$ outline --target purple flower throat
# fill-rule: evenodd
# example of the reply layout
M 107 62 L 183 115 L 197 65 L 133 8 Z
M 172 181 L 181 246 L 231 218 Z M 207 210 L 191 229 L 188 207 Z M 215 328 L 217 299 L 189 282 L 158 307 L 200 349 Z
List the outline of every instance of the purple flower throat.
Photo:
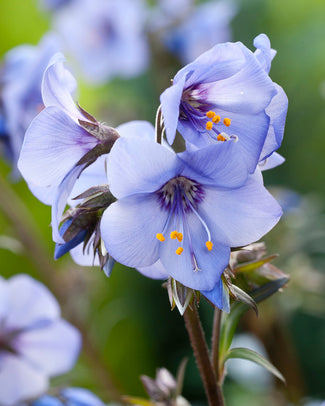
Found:
M 235 135 L 228 135 L 226 132 L 222 131 L 221 125 L 228 127 L 231 125 L 231 119 L 227 117 L 221 118 L 214 110 L 214 106 L 208 103 L 208 92 L 206 88 L 201 86 L 193 86 L 184 90 L 180 105 L 180 120 L 189 121 L 198 131 L 207 134 L 213 139 L 217 141 L 227 141 L 230 139 L 237 141 L 238 137 Z
M 165 241 L 164 235 L 170 227 L 173 231 L 170 232 L 170 238 L 179 241 L 180 245 L 175 252 L 177 255 L 181 255 L 184 250 L 183 237 L 185 232 L 188 241 L 193 265 L 195 271 L 199 270 L 195 257 L 192 242 L 189 226 L 187 219 L 190 213 L 194 214 L 203 226 L 207 234 L 207 240 L 205 244 L 208 251 L 212 251 L 213 245 L 211 238 L 211 234 L 206 223 L 198 213 L 197 209 L 199 205 L 204 199 L 205 193 L 202 185 L 191 179 L 182 176 L 178 176 L 171 179 L 160 188 L 156 193 L 161 209 L 168 212 L 168 216 L 164 226 L 162 232 L 156 234 L 156 238 L 161 242 Z

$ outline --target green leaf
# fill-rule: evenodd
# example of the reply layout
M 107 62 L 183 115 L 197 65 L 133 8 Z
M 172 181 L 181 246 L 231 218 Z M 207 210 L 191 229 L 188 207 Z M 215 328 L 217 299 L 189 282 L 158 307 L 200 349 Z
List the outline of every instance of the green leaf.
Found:
M 285 379 L 278 369 L 262 356 L 256 352 L 247 348 L 243 348 L 239 347 L 237 348 L 233 348 L 228 351 L 224 359 L 224 363 L 225 362 L 229 359 L 234 358 L 245 359 L 253 362 L 263 367 L 279 379 L 285 383 Z
M 249 305 L 240 302 L 236 302 L 232 304 L 231 309 L 229 315 L 223 312 L 222 316 L 222 320 L 220 338 L 220 360 L 224 357 L 231 344 L 234 334 L 238 324 L 241 317 L 250 307 Z M 261 302 L 271 296 L 279 290 L 283 286 L 288 282 L 289 278 L 288 277 L 284 277 L 267 283 L 251 292 L 250 293 L 251 298 L 257 303 Z
M 188 358 L 184 358 L 179 366 L 177 373 L 176 379 L 177 385 L 175 396 L 176 397 L 180 395 L 181 395 L 182 391 L 185 373 L 186 366 L 188 361 Z

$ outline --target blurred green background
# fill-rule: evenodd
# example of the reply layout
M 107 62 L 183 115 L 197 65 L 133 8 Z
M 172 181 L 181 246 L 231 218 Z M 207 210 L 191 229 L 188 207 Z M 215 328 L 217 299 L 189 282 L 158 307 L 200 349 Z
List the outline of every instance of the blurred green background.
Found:
M 291 276 L 291 281 L 285 290 L 261 306 L 259 319 L 248 312 L 241 325 L 241 331 L 250 331 L 259 337 L 269 353 L 269 357 L 287 378 L 287 386 L 273 381 L 267 388 L 258 388 L 256 384 L 244 385 L 230 377 L 226 379 L 225 390 L 228 406 L 305 404 L 306 398 L 325 399 L 325 280 L 325 220 L 324 215 L 325 181 L 325 1 L 321 0 L 238 0 L 238 13 L 232 22 L 233 40 L 242 42 L 253 50 L 253 38 L 263 31 L 269 36 L 273 47 L 278 53 L 272 64 L 271 77 L 285 89 L 289 99 L 289 107 L 284 142 L 279 152 L 287 159 L 283 165 L 265 174 L 265 182 L 289 210 L 280 223 L 266 238 L 270 253 L 276 252 L 281 255 L 274 263 Z M 171 313 L 166 290 L 161 287 L 161 282 L 147 279 L 133 270 L 116 266 L 109 280 L 96 268 L 80 268 L 67 256 L 56 262 L 52 260 L 54 245 L 51 239 L 50 209 L 39 202 L 32 196 L 22 180 L 12 185 L 9 181 L 10 168 L 2 161 L 1 172 L 3 179 L 1 189 L 2 209 L 0 213 L 0 253 L 1 275 L 6 277 L 24 271 L 44 282 L 59 298 L 64 316 L 85 329 L 84 349 L 76 368 L 65 377 L 57 378 L 53 383 L 88 387 L 107 402 L 114 397 L 111 385 L 115 385 L 125 395 L 144 395 L 139 376 L 145 374 L 154 377 L 156 368 L 164 366 L 174 374 L 183 358 L 189 356 L 185 380 L 184 396 L 195 404 L 204 404 L 204 393 L 191 352 L 182 319 L 176 310 Z M 160 94 L 180 67 L 174 58 L 166 59 L 154 49 L 150 71 L 138 78 L 131 80 L 116 79 L 99 88 L 91 88 L 79 80 L 79 103 L 97 118 L 114 126 L 132 119 L 143 119 L 153 122 Z M 0 56 L 16 45 L 24 43 L 37 44 L 50 25 L 50 15 L 40 11 L 35 0 L 1 0 L 0 27 Z M 213 316 L 211 307 L 202 301 L 200 309 L 209 334 Z M 283 193 L 288 189 L 297 194 Z M 10 220 L 3 210 L 11 213 Z

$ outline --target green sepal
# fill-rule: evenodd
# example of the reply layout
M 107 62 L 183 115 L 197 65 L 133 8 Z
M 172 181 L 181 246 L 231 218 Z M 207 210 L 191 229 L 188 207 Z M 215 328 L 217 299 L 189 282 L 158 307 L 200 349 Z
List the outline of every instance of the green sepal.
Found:
M 285 379 L 278 369 L 261 355 L 251 349 L 238 347 L 239 348 L 233 348 L 229 350 L 226 354 L 224 358 L 224 363 L 229 359 L 234 358 L 241 359 L 245 359 L 253 362 L 263 367 L 279 379 L 285 383 Z
M 155 406 L 153 402 L 144 398 L 127 396 L 123 396 L 123 401 L 128 404 L 132 405 L 147 406 Z
M 233 268 L 233 270 L 235 273 L 240 272 L 244 273 L 247 272 L 251 272 L 257 269 L 267 263 L 278 257 L 278 254 L 273 254 L 275 255 L 272 255 L 257 261 L 254 261 L 238 265 L 237 266 Z

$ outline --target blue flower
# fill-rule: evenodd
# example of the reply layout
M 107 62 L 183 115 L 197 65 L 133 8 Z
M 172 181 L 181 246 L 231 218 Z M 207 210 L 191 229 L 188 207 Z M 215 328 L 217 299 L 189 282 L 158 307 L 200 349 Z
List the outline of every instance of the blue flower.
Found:
M 52 58 L 44 74 L 42 85 L 42 97 L 45 108 L 41 112 L 31 123 L 26 133 L 18 164 L 19 169 L 35 196 L 44 203 L 52 205 L 52 220 L 53 238 L 56 242 L 64 243 L 58 231 L 58 227 L 64 207 L 77 179 L 85 168 L 90 164 L 95 161 L 97 157 L 105 152 L 101 147 L 109 144 L 115 140 L 118 135 L 114 130 L 99 123 L 91 116 L 83 110 L 77 107 L 71 95 L 76 86 L 75 80 L 71 74 L 64 66 L 65 57 L 58 52 Z
M 184 63 L 189 63 L 213 46 L 218 43 L 229 41 L 231 37 L 230 21 L 234 17 L 236 10 L 234 3 L 227 1 L 216 1 L 212 0 L 192 8 L 188 13 L 184 13 L 181 22 L 174 27 L 172 25 L 163 35 L 163 40 L 168 49 L 172 52 Z
M 139 268 L 152 265 L 159 260 L 170 276 L 184 285 L 197 290 L 211 291 L 220 280 L 220 276 L 229 263 L 230 247 L 245 245 L 259 239 L 275 225 L 281 216 L 281 209 L 264 187 L 259 169 L 253 174 L 248 175 L 239 145 L 232 140 L 226 143 L 218 143 L 195 151 L 176 154 L 169 148 L 138 137 L 128 138 L 121 137 L 114 145 L 108 158 L 108 181 L 111 192 L 118 200 L 105 210 L 101 223 L 101 234 L 107 250 L 114 259 L 128 266 Z
M 66 388 L 60 391 L 58 397 L 50 396 L 46 395 L 37 400 L 33 402 L 30 406 L 63 406 L 67 405 L 72 406 L 104 406 L 104 403 L 96 396 L 88 390 L 81 388 L 70 387 L 72 388 Z
M 75 60 L 86 80 L 94 84 L 101 84 L 115 77 L 129 78 L 139 75 L 148 67 L 149 55 L 147 40 L 144 33 L 145 11 L 145 6 L 142 0 L 82 0 L 73 2 L 67 6 L 54 16 L 54 26 L 57 32 L 61 35 L 69 53 Z
M 71 325 L 61 318 L 59 306 L 56 300 L 44 285 L 28 276 L 23 274 L 14 276 L 7 280 L 0 278 L 0 393 L 1 405 L 10 406 L 31 398 L 37 397 L 46 392 L 49 386 L 49 378 L 65 373 L 72 368 L 80 351 L 81 339 L 79 332 Z
M 9 149 L 9 155 L 15 168 L 26 131 L 33 118 L 44 108 L 41 93 L 41 83 L 44 71 L 50 59 L 54 53 L 58 51 L 59 44 L 57 38 L 52 34 L 47 34 L 37 46 L 26 45 L 22 45 L 12 49 L 5 56 L 2 68 L 1 83 L 1 94 L 2 114 L 6 129 L 7 139 L 7 145 Z
M 286 98 L 284 92 L 279 93 L 279 86 L 272 82 L 261 62 L 261 58 L 255 55 L 241 43 L 230 43 L 218 44 L 179 71 L 174 78 L 172 86 L 165 90 L 161 96 L 161 104 L 166 130 L 167 138 L 170 144 L 174 141 L 177 130 L 181 133 L 187 142 L 200 148 L 212 143 L 222 142 L 231 139 L 236 139 L 250 173 L 253 173 L 258 163 L 271 155 L 281 142 L 284 124 L 283 118 L 286 114 L 286 104 L 283 99 Z M 269 142 L 270 127 L 277 135 L 277 143 Z M 281 98 L 280 105 L 275 100 L 280 94 Z

